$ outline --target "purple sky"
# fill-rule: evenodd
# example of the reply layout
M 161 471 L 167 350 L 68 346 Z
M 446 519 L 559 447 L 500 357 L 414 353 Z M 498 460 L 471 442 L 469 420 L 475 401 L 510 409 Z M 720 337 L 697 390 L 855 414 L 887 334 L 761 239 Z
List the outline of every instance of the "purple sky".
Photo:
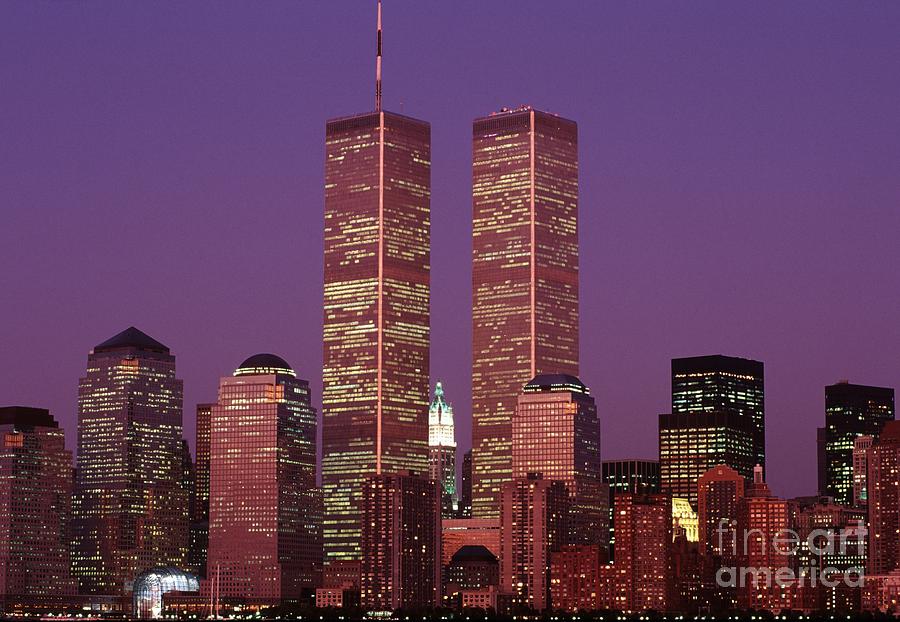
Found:
M 656 455 L 656 415 L 669 409 L 669 359 L 676 356 L 719 353 L 758 358 L 766 363 L 768 445 L 772 488 L 782 495 L 812 494 L 815 486 L 815 428 L 823 419 L 823 385 L 839 380 L 900 387 L 900 2 L 563 2 L 462 0 L 444 3 L 385 0 L 385 106 L 431 122 L 433 137 L 432 370 L 456 408 L 460 443 L 469 447 L 471 119 L 502 107 L 529 103 L 574 119 L 580 124 L 582 377 L 597 396 L 602 420 L 604 458 Z M 186 427 L 193 435 L 193 404 L 215 398 L 218 379 L 256 351 L 281 353 L 320 394 L 324 123 L 327 118 L 372 109 L 374 2 L 343 2 L 2 2 L 0 15 L 0 402 L 49 407 L 75 440 L 77 382 L 91 347 L 133 323 L 172 348 L 185 383 Z

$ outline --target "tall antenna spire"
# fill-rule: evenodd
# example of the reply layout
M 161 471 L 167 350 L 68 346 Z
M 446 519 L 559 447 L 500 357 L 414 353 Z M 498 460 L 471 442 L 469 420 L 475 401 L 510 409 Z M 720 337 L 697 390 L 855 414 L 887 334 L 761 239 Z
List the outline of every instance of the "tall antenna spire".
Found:
M 377 42 L 376 65 L 376 83 L 375 106 L 375 111 L 379 113 L 382 109 L 382 21 L 382 2 L 379 0 L 377 2 Z

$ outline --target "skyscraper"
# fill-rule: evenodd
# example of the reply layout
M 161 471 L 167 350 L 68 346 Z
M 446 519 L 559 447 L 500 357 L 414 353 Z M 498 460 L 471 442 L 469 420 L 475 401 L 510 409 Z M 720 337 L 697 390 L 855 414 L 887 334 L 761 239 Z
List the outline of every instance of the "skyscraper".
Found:
M 722 556 L 735 549 L 732 545 L 736 531 L 737 509 L 739 501 L 743 498 L 745 486 L 745 477 L 723 463 L 712 468 L 699 478 L 698 487 L 699 538 L 701 554 Z
M 459 500 L 459 518 L 467 518 L 471 517 L 472 511 L 472 452 L 470 448 L 463 456 L 460 483 L 461 481 Z
M 689 499 L 696 507 L 699 478 L 710 469 L 720 464 L 724 464 L 734 469 L 746 479 L 752 478 L 753 460 L 753 431 L 747 419 L 734 411 L 659 414 L 659 456 L 661 489 L 675 496 Z
M 364 482 L 361 579 L 361 598 L 363 606 L 371 610 L 390 611 L 400 608 L 415 608 L 438 606 L 441 589 L 441 521 L 440 514 L 441 492 L 438 483 L 425 477 L 403 474 L 373 475 Z
M 434 397 L 429 408 L 429 470 L 431 478 L 440 483 L 442 491 L 442 517 L 447 518 L 455 518 L 458 502 L 456 480 L 456 446 L 454 422 L 452 405 L 445 400 L 442 384 L 438 381 L 435 388 Z
M 869 450 L 867 483 L 868 487 L 869 555 L 867 573 L 873 575 L 882 575 L 900 569 L 900 475 L 900 421 L 889 421 L 880 432 L 879 438 Z
M 615 551 L 615 500 L 617 495 L 628 494 L 651 494 L 660 492 L 660 464 L 658 460 L 635 459 L 621 459 L 617 460 L 601 461 L 602 479 L 608 488 L 609 498 L 609 551 L 610 559 L 614 559 Z
M 517 400 L 517 406 L 512 423 L 512 478 L 525 478 L 532 473 L 540 473 L 544 479 L 562 481 L 566 486 L 570 497 L 569 528 L 564 544 L 599 544 L 605 551 L 608 544 L 608 490 L 601 480 L 600 439 L 600 425 L 595 404 L 589 390 L 577 377 L 558 374 L 541 374 L 532 379 L 523 389 Z
M 182 381 L 176 377 L 175 358 L 167 347 L 133 326 L 93 348 L 88 357 L 87 370 L 79 385 L 78 467 L 73 505 L 73 570 L 85 594 L 122 594 L 128 582 L 143 571 L 156 566 L 182 567 L 186 560 L 188 540 L 188 500 L 182 487 Z
M 751 465 L 758 464 L 765 467 L 765 429 L 764 366 L 762 362 L 749 359 L 716 355 L 672 359 L 672 414 L 733 411 L 746 420 L 752 435 L 752 450 Z M 751 474 L 747 472 L 746 476 L 750 482 Z
M 215 404 L 198 404 L 196 408 L 194 500 L 190 526 L 190 536 L 188 560 L 188 565 L 192 571 L 204 577 L 207 573 L 207 554 L 209 534 L 209 488 L 210 466 L 210 425 L 212 409 Z
M 473 426 L 473 516 L 498 517 L 500 486 L 512 477 L 511 422 L 520 390 L 531 378 L 544 373 L 578 374 L 579 349 L 578 278 L 578 156 L 576 123 L 527 106 L 476 119 L 473 126 L 473 353 L 472 382 Z
M 362 483 L 369 475 L 405 471 L 424 475 L 428 468 L 428 420 L 430 312 L 430 124 L 381 109 L 381 7 L 378 12 L 376 99 L 375 111 L 327 121 L 326 128 L 324 267 L 323 456 L 322 475 L 326 519 L 323 527 L 327 560 L 352 560 L 360 557 Z
M 857 437 L 854 442 L 852 457 L 852 475 L 853 479 L 852 488 L 853 492 L 852 503 L 854 507 L 864 507 L 867 503 L 867 461 L 868 451 L 874 443 L 874 437 L 871 435 L 863 435 Z
M 870 435 L 876 437 L 885 423 L 894 419 L 894 389 L 868 386 L 841 382 L 825 387 L 825 488 L 821 494 L 833 497 L 837 503 L 848 505 L 853 504 L 853 449 L 856 438 L 863 435 Z
M 551 553 L 560 549 L 565 543 L 568 531 L 569 495 L 564 483 L 560 481 L 542 479 L 539 474 L 533 474 L 525 478 L 516 478 L 504 484 L 502 490 L 501 549 L 500 561 L 501 589 L 514 596 L 515 604 L 539 611 L 547 609 L 550 605 L 550 577 Z
M 315 487 L 316 449 L 316 413 L 311 405 L 308 381 L 299 379 L 285 360 L 273 354 L 257 354 L 246 359 L 231 376 L 220 379 L 218 402 L 211 409 L 210 432 L 210 495 L 208 577 L 203 589 L 209 590 L 211 581 L 217 581 L 219 596 L 227 598 L 239 598 L 252 605 L 278 604 L 281 599 L 297 599 L 308 589 L 316 587 L 321 576 L 321 546 L 317 491 Z
M 77 585 L 70 575 L 70 560 L 68 536 L 72 487 L 72 454 L 65 447 L 64 432 L 46 409 L 14 406 L 0 408 L 0 433 L 2 437 L 0 448 L 0 613 L 4 612 L 11 601 L 32 602 L 49 597 L 70 596 L 76 593 Z

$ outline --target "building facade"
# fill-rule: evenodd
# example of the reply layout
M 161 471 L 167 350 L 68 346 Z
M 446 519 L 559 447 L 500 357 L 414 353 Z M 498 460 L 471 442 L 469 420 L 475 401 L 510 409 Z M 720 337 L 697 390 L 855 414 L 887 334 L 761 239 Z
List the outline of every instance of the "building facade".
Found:
M 500 560 L 501 590 L 512 595 L 515 606 L 542 612 L 550 606 L 550 573 L 551 553 L 564 545 L 568 530 L 569 495 L 564 482 L 544 479 L 537 474 L 524 478 L 515 478 L 502 486 L 501 550 Z
M 699 538 L 701 554 L 722 557 L 734 548 L 731 543 L 735 540 L 738 502 L 743 498 L 745 486 L 745 477 L 724 463 L 710 469 L 698 479 L 698 504 Z
M 672 359 L 672 414 L 732 411 L 746 421 L 752 440 L 751 466 L 758 464 L 765 467 L 765 431 L 764 366 L 762 362 L 749 359 L 719 355 L 703 356 Z M 747 473 L 748 482 L 752 479 L 752 474 Z
M 79 385 L 78 465 L 73 502 L 73 571 L 84 594 L 124 595 L 127 584 L 143 571 L 158 566 L 184 567 L 188 545 L 188 499 L 182 485 L 182 418 L 183 382 L 176 377 L 175 358 L 167 347 L 133 326 L 94 347 L 88 357 L 87 370 Z
M 72 488 L 72 454 L 65 447 L 64 432 L 46 409 L 13 406 L 0 408 L 0 433 L 2 437 L 0 448 L 0 612 L 7 612 L 7 605 L 16 601 L 33 602 L 50 597 L 71 596 L 77 592 L 77 584 L 70 575 L 69 528 Z
M 825 443 L 824 447 L 825 487 L 820 493 L 834 498 L 837 503 L 849 505 L 854 503 L 853 455 L 854 443 L 859 436 L 867 435 L 876 437 L 885 423 L 894 419 L 894 390 L 890 388 L 876 387 L 841 382 L 825 387 Z
M 205 594 L 215 585 L 219 598 L 244 602 L 249 606 L 261 606 L 297 599 L 320 584 L 322 557 L 319 502 L 315 479 L 316 459 L 316 411 L 311 405 L 308 381 L 299 379 L 285 360 L 273 354 L 257 354 L 246 359 L 231 376 L 220 379 L 218 402 L 211 408 L 210 427 L 209 538 L 207 581 L 203 585 Z
M 559 374 L 542 374 L 533 378 L 523 389 L 518 398 L 512 425 L 512 474 L 514 479 L 527 478 L 529 474 L 538 473 L 545 479 L 561 481 L 566 485 L 570 498 L 569 531 L 563 544 L 600 544 L 605 550 L 608 545 L 608 490 L 601 477 L 600 442 L 600 426 L 595 403 L 588 388 L 576 377 Z
M 325 505 L 324 540 L 327 561 L 360 558 L 362 484 L 372 474 L 406 471 L 425 474 L 428 468 L 428 421 L 430 310 L 430 126 L 425 122 L 389 112 L 379 111 L 328 121 L 326 128 L 324 267 L 323 445 L 322 476 Z
M 579 348 L 578 279 L 578 152 L 576 123 L 527 106 L 476 119 L 473 125 L 473 355 L 472 378 L 473 437 L 473 517 L 499 517 L 501 485 L 512 477 L 511 423 L 520 390 L 531 378 L 543 373 L 578 375 Z
M 734 411 L 703 412 L 663 414 L 659 415 L 659 455 L 661 490 L 676 496 L 686 498 L 696 507 L 699 478 L 710 469 L 720 464 L 726 464 L 747 479 L 752 477 L 753 462 L 753 433 L 746 418 Z
M 470 518 L 472 514 L 472 452 L 470 448 L 463 456 L 461 471 L 458 510 L 458 518 Z
M 900 569 L 900 421 L 889 421 L 880 432 L 879 438 L 869 450 L 867 483 L 868 487 L 869 555 L 867 571 L 870 575 L 885 575 Z
M 193 510 L 191 518 L 188 563 L 189 568 L 200 576 L 205 578 L 207 570 L 207 555 L 209 531 L 209 488 L 210 466 L 210 426 L 212 409 L 215 404 L 198 404 L 196 408 L 194 478 Z
M 441 523 L 440 512 L 441 492 L 438 483 L 424 477 L 406 474 L 374 475 L 366 480 L 363 493 L 363 516 L 361 578 L 361 599 L 363 607 L 376 611 L 392 611 L 402 608 L 429 608 L 439 605 L 441 586 Z
M 442 518 L 454 518 L 458 512 L 458 499 L 456 481 L 456 449 L 455 430 L 452 405 L 445 400 L 442 384 L 438 381 L 435 388 L 434 397 L 429 408 L 429 473 L 431 478 L 440 483 L 442 491 Z

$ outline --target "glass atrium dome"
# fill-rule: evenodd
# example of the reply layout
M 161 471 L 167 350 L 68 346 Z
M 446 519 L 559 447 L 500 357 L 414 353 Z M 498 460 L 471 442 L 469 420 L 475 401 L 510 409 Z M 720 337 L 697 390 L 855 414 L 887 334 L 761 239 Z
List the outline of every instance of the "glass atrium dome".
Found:
M 157 619 L 162 617 L 163 611 L 163 598 L 166 593 L 173 592 L 199 592 L 199 581 L 197 577 L 173 567 L 157 567 L 144 572 L 135 579 L 133 593 L 133 611 L 136 619 Z

